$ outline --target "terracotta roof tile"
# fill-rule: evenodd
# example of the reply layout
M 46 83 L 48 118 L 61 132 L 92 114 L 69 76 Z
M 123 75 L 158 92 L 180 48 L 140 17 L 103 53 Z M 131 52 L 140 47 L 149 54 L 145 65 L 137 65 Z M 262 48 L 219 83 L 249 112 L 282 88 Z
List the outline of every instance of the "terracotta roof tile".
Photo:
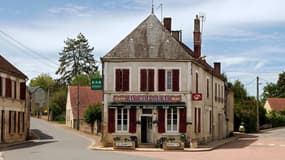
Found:
M 89 86 L 80 86 L 79 89 L 79 99 L 80 105 L 79 109 L 80 109 L 79 113 L 80 119 L 83 119 L 84 117 L 84 113 L 88 106 L 97 103 L 102 103 L 102 98 L 103 94 L 102 90 L 91 90 L 91 87 Z M 69 86 L 70 98 L 72 110 L 73 114 L 75 119 L 77 119 L 77 107 L 76 103 L 77 95 L 77 86 Z
M 285 98 L 267 98 L 267 100 L 269 104 L 272 109 L 273 110 L 277 111 L 281 111 L 285 109 Z
M 27 79 L 27 76 L 19 70 L 13 65 L 8 61 L 1 55 L 0 56 L 0 72 L 6 73 L 7 74 L 12 75 L 19 78 L 26 79 Z

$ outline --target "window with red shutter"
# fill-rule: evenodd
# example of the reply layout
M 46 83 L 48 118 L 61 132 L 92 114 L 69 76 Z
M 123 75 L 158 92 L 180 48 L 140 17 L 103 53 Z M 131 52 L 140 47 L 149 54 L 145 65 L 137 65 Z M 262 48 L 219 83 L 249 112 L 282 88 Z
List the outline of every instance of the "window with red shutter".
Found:
M 11 83 L 11 79 L 7 78 L 6 79 L 6 97 L 12 97 L 11 91 L 12 91 Z
M 200 93 L 199 92 L 198 86 L 199 88 L 198 79 L 198 73 L 196 71 L 196 93 Z
M 201 108 L 198 108 L 198 133 L 202 132 L 201 131 Z
M 172 86 L 173 84 L 172 89 L 174 91 L 179 91 L 179 70 L 176 69 L 172 71 L 172 75 L 173 73 L 172 78 Z
M 116 80 L 115 85 L 115 89 L 116 91 L 120 91 L 122 88 L 121 84 L 122 86 L 122 73 L 120 69 L 116 69 L 116 73 L 115 82 Z
M 153 69 L 149 69 L 148 72 L 148 91 L 154 91 L 154 70 Z
M 2 89 L 3 91 L 2 82 L 2 77 L 0 77 L 0 96 L 4 96 L 1 94 L 3 93 Z
M 163 69 L 159 69 L 158 72 L 158 91 L 165 91 L 165 70 Z
M 129 70 L 127 69 L 123 69 L 123 89 L 122 87 L 123 91 L 129 91 Z
M 141 69 L 140 76 L 140 85 L 141 91 L 147 91 L 147 70 L 145 69 Z
M 160 133 L 164 133 L 165 131 L 165 110 L 163 109 L 159 109 L 158 112 L 158 132 Z
M 180 119 L 179 120 L 179 132 L 181 133 L 185 133 L 186 131 L 186 108 L 182 108 L 184 109 L 180 109 L 179 112 Z
M 113 109 L 109 108 L 108 111 L 108 132 L 110 133 L 114 133 L 115 131 L 115 109 Z
M 21 82 L 23 83 L 20 83 L 20 98 L 21 100 L 25 100 L 26 98 L 26 86 L 25 82 Z
M 136 133 L 136 109 L 132 108 L 129 110 L 130 114 L 130 119 L 129 124 L 130 122 L 129 128 L 129 132 L 132 133 Z

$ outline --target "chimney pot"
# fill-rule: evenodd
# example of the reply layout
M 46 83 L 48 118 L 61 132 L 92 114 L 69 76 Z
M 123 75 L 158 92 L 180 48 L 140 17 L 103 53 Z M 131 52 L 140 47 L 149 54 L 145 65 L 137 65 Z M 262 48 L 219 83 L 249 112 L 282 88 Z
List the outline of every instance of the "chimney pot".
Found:
M 200 20 L 197 14 L 196 17 L 194 20 L 194 38 L 193 36 L 194 42 L 194 56 L 195 58 L 199 58 L 201 55 L 201 39 L 200 24 Z
M 221 74 L 221 63 L 219 62 L 215 62 L 214 65 L 214 72 L 217 74 Z
M 163 21 L 164 26 L 167 30 L 171 32 L 171 17 L 165 17 Z

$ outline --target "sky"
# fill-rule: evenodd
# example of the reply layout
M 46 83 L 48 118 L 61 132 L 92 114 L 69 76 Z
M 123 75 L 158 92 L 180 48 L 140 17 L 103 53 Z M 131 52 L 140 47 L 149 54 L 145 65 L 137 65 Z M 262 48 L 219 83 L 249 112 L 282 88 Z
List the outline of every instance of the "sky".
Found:
M 63 49 L 66 38 L 74 38 L 79 33 L 83 33 L 89 41 L 90 45 L 95 47 L 93 54 L 95 58 L 98 59 L 106 54 L 147 17 L 151 14 L 152 0 L 60 0 L 53 1 L 49 0 L 0 0 L 0 53 L 22 71 L 31 79 L 42 73 L 47 73 L 56 78 L 55 73 L 59 65 L 58 61 L 59 57 L 58 53 Z M 222 62 L 222 72 L 225 73 L 230 81 L 240 80 L 244 84 L 250 95 L 256 95 L 256 77 L 260 76 L 260 93 L 266 83 L 275 82 L 278 78 L 278 74 L 285 71 L 285 12 L 284 8 L 285 4 L 285 0 L 175 0 L 154 0 L 154 8 L 155 14 L 160 20 L 161 16 L 161 11 L 160 4 L 163 4 L 162 17 L 172 17 L 172 25 L 174 30 L 182 30 L 183 40 L 190 48 L 193 48 L 193 20 L 196 14 L 204 16 L 202 39 L 202 55 L 206 56 L 206 60 L 210 65 L 214 62 Z

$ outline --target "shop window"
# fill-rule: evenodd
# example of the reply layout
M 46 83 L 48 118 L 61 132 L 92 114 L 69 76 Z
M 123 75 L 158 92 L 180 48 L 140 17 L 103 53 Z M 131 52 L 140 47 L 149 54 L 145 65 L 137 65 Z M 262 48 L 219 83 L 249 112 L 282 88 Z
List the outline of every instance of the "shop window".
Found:
M 116 69 L 115 82 L 116 80 L 115 86 L 115 90 L 118 91 L 129 91 L 129 69 Z
M 117 132 L 127 132 L 128 130 L 128 109 L 118 108 L 117 111 Z
M 140 85 L 141 91 L 154 91 L 154 70 L 152 69 L 141 69 L 140 74 Z
M 167 109 L 166 116 L 167 119 L 166 120 L 167 125 L 166 126 L 168 132 L 177 132 L 178 130 L 178 110 L 175 108 L 170 108 L 172 109 Z

